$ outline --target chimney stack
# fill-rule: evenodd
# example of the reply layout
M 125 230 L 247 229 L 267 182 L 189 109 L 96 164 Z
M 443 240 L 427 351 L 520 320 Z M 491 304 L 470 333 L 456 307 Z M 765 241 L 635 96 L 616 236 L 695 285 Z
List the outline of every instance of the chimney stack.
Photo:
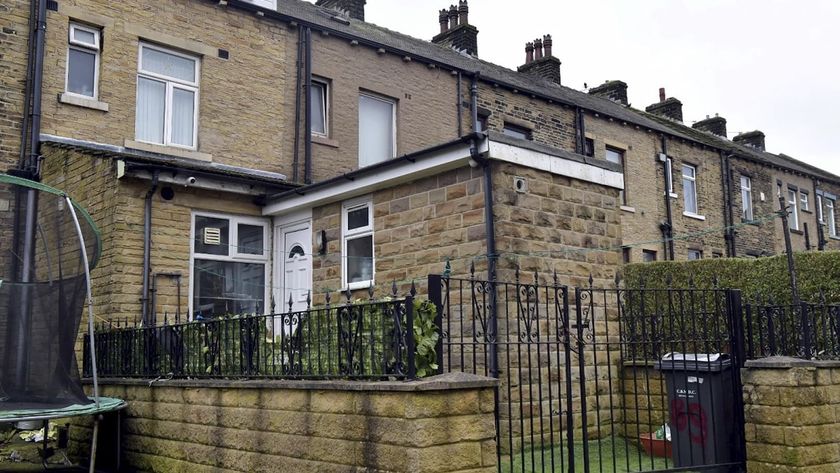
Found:
M 519 67 L 518 71 L 524 73 L 533 75 L 544 78 L 557 84 L 561 84 L 561 75 L 560 70 L 561 62 L 558 58 L 554 57 L 552 51 L 553 41 L 550 35 L 546 35 L 531 42 L 526 43 L 526 60 L 525 64 Z
M 365 15 L 364 11 L 365 9 L 366 0 L 317 0 L 316 5 L 326 8 L 330 8 L 339 12 L 346 16 L 362 21 L 364 21 Z
M 765 134 L 760 131 L 756 130 L 750 132 L 742 133 L 734 137 L 733 140 L 736 143 L 743 145 L 752 147 L 765 152 Z
M 627 85 L 624 81 L 617 80 L 607 81 L 603 84 L 589 90 L 589 94 L 601 97 L 620 103 L 625 106 L 628 105 Z
M 677 98 L 666 98 L 665 89 L 660 87 L 659 92 L 660 102 L 648 106 L 645 110 L 650 113 L 674 120 L 679 122 L 683 122 L 682 104 Z
M 469 24 L 469 9 L 467 0 L 459 0 L 458 6 L 452 5 L 447 9 L 439 11 L 440 33 L 433 38 L 432 42 L 436 44 L 452 48 L 458 51 L 477 57 L 477 39 L 478 29 L 474 26 Z
M 722 117 L 717 116 L 709 118 L 708 115 L 706 119 L 697 122 L 692 125 L 693 128 L 704 131 L 726 138 L 727 134 L 726 120 Z

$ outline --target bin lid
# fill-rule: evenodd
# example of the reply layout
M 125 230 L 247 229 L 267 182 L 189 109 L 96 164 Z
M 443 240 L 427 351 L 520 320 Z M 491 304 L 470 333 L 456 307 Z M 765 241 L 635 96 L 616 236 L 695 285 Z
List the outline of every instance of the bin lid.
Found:
M 659 370 L 676 371 L 688 371 L 719 372 L 731 368 L 732 362 L 729 354 L 721 353 L 686 353 L 672 352 L 663 356 L 661 360 L 656 362 L 655 369 Z

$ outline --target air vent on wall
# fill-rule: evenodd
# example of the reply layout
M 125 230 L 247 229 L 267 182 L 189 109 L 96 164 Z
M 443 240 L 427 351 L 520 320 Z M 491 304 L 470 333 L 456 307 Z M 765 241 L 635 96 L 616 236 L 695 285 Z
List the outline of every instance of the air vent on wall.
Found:
M 225 60 L 229 59 L 229 51 L 224 49 L 219 49 L 218 52 L 218 57 Z
M 55 0 L 48 0 L 46 6 L 47 9 L 51 11 L 58 11 L 59 5 L 58 7 L 58 2 Z
M 209 228 L 204 228 L 203 235 L 203 243 L 207 245 L 221 245 L 221 232 L 219 228 L 211 228 L 207 227 Z

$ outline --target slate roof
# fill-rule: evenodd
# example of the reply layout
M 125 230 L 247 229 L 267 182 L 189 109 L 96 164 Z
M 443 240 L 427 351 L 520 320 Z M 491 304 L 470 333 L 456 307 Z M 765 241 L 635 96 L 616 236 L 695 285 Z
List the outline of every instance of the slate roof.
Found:
M 760 151 L 655 115 L 622 105 L 613 101 L 586 93 L 466 55 L 449 48 L 403 34 L 377 25 L 338 15 L 335 11 L 301 0 L 278 0 L 277 17 L 289 21 L 294 20 L 348 38 L 377 47 L 384 47 L 392 53 L 404 55 L 459 70 L 464 73 L 478 72 L 482 78 L 506 87 L 564 104 L 575 106 L 678 138 L 690 140 L 773 166 L 840 183 L 840 177 L 816 167 L 790 157 Z M 238 0 L 229 0 L 229 4 L 247 10 L 265 12 L 268 17 L 276 14 Z M 435 15 L 430 15 L 429 21 L 437 20 Z

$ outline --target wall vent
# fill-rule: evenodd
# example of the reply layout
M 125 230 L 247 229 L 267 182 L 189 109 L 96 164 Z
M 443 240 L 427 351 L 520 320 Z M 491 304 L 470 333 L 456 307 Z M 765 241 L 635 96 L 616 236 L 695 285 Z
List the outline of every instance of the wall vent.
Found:
M 218 228 L 212 228 L 208 227 L 204 228 L 203 235 L 203 243 L 207 245 L 221 245 L 221 230 Z

